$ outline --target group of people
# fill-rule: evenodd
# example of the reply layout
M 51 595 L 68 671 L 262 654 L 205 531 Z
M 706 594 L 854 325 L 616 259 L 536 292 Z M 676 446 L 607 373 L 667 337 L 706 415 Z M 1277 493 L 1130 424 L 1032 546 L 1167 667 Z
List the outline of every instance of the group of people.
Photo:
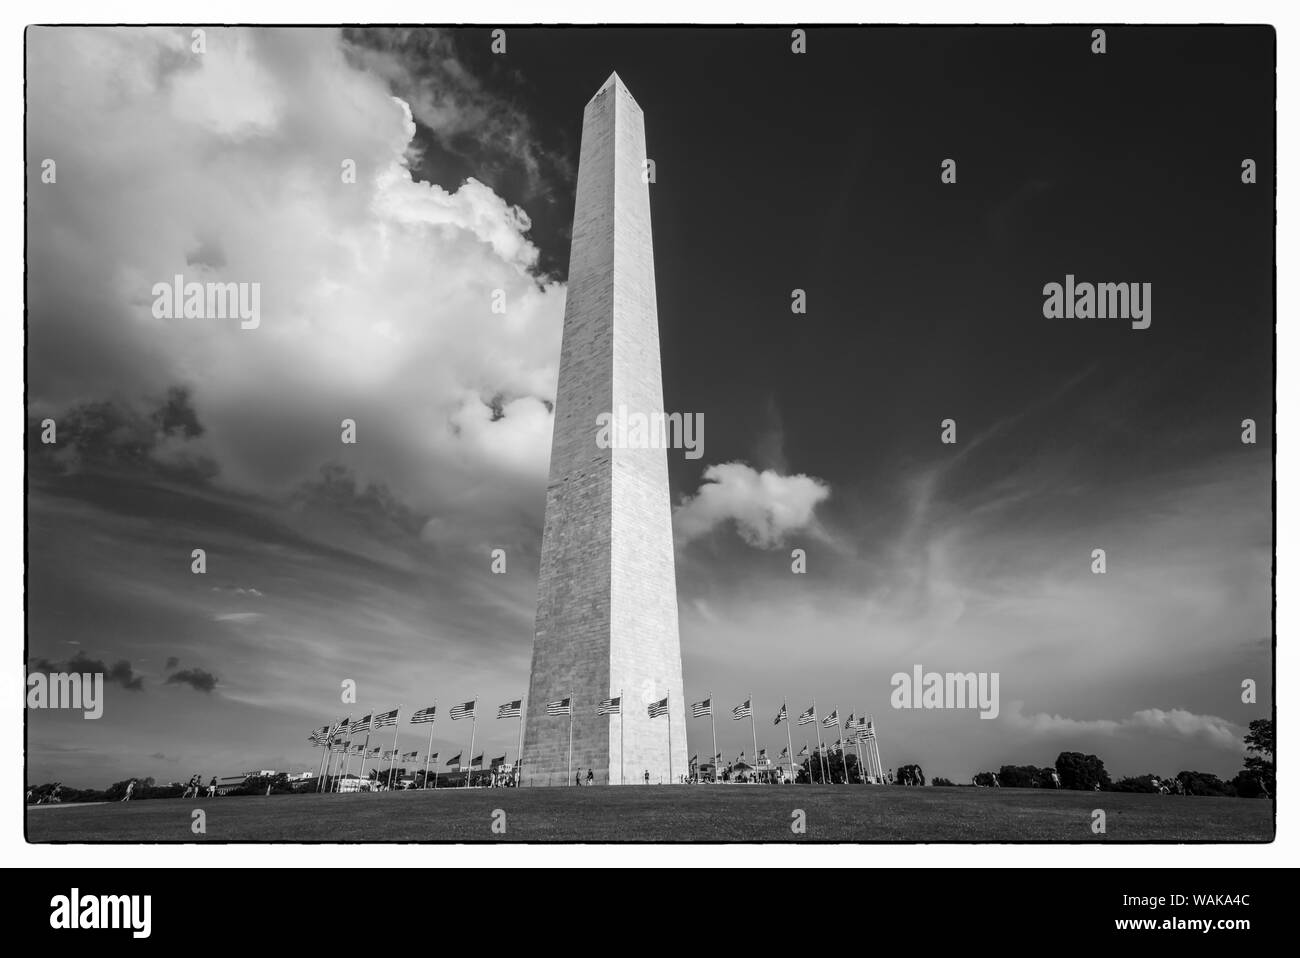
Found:
M 202 775 L 195 773 L 188 781 L 184 792 L 181 798 L 200 797 L 204 787 L 202 781 Z M 206 797 L 215 797 L 217 792 L 217 777 L 213 776 L 206 788 Z
M 593 769 L 588 768 L 584 779 L 581 769 L 577 770 L 574 777 L 574 785 L 580 787 L 587 786 L 591 786 L 595 784 L 595 778 Z M 649 770 L 644 769 L 642 779 L 644 784 L 649 786 L 651 778 Z M 686 781 L 685 776 L 681 780 Z
M 62 783 L 57 781 L 50 788 L 43 792 L 35 795 L 37 805 L 44 804 L 48 804 L 61 803 Z M 26 793 L 26 800 L 28 804 L 32 804 L 34 790 L 29 788 Z

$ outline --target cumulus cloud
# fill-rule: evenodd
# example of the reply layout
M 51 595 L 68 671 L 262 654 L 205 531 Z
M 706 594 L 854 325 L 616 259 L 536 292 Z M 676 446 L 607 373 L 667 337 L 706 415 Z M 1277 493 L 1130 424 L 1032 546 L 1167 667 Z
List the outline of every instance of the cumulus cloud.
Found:
M 347 53 L 352 60 L 388 80 L 397 94 L 410 103 L 413 113 L 443 149 L 495 174 L 511 170 L 522 176 L 528 194 L 549 197 L 552 177 L 570 173 L 568 159 L 543 147 L 529 115 L 519 105 L 488 90 L 466 61 L 452 33 L 432 28 L 369 27 L 346 31 Z
M 125 689 L 140 692 L 143 688 L 143 678 L 135 673 L 129 661 L 119 660 L 110 666 L 102 660 L 92 658 L 81 652 L 79 652 L 62 664 L 43 658 L 38 658 L 32 663 L 34 672 L 59 673 L 102 674 L 106 682 L 119 684 Z
M 177 671 L 168 676 L 166 680 L 167 684 L 183 684 L 204 692 L 211 692 L 215 687 L 218 680 L 215 675 L 200 668 L 194 668 Z
M 112 396 L 112 406 L 78 420 L 79 435 L 95 438 L 98 425 L 124 423 L 142 439 L 129 450 L 164 465 L 203 464 L 202 476 L 231 491 L 286 496 L 342 455 L 361 488 L 377 482 L 420 515 L 492 534 L 504 515 L 519 522 L 517 502 L 544 485 L 565 290 L 537 273 L 528 213 L 472 178 L 452 188 L 414 178 L 409 163 L 417 126 L 409 104 L 391 95 L 390 80 L 354 56 L 337 31 L 209 29 L 206 54 L 190 54 L 187 29 L 34 30 L 28 36 L 29 96 L 42 107 L 29 115 L 28 162 L 57 158 L 58 179 L 32 196 L 29 246 L 31 411 L 39 419 Z M 241 330 L 237 321 L 154 318 L 152 287 L 180 273 L 188 281 L 261 283 L 261 324 Z M 345 449 L 338 440 L 343 418 L 356 421 L 358 443 Z M 166 395 L 174 408 L 160 422 L 157 402 Z M 491 311 L 495 292 L 504 296 L 505 314 Z M 344 182 L 345 164 L 355 164 L 356 182 Z
M 1143 709 L 1121 720 L 1105 719 L 1080 720 L 1049 713 L 1024 714 L 1023 702 L 1013 702 L 1003 718 L 1016 728 L 1041 736 L 1084 735 L 1112 736 L 1135 733 L 1153 734 L 1161 737 L 1188 739 L 1219 748 L 1241 751 L 1244 730 L 1238 725 L 1220 717 L 1193 713 L 1182 709 Z
M 802 474 L 783 475 L 771 469 L 760 472 L 741 461 L 708 466 L 703 475 L 704 482 L 694 496 L 686 497 L 674 512 L 674 524 L 679 541 L 685 543 L 705 535 L 721 525 L 732 522 L 743 539 L 751 545 L 761 548 L 774 548 L 782 544 L 790 533 L 816 527 L 815 507 L 830 496 L 830 486 L 822 480 Z

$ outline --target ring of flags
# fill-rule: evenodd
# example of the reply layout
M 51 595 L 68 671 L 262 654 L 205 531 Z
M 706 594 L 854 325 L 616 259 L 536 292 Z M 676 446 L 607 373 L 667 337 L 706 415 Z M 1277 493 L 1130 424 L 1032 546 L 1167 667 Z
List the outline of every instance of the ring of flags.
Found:
M 350 716 L 312 730 L 306 738 L 312 746 L 323 749 L 321 776 L 327 775 L 325 755 L 361 756 L 363 769 L 367 759 L 405 763 L 419 762 L 420 751 L 400 752 L 397 745 L 395 730 L 393 748 L 369 747 L 368 738 L 374 731 L 399 726 L 401 706 L 385 712 L 366 714 L 355 720 Z M 815 704 L 798 714 L 796 724 L 841 729 L 841 734 L 834 742 L 823 744 L 820 739 L 811 752 L 807 743 L 792 756 L 792 745 L 781 748 L 778 762 L 789 761 L 793 769 L 795 758 L 841 754 L 853 747 L 859 748 L 859 776 L 876 781 L 884 780 L 876 744 L 878 740 L 873 718 L 852 713 L 841 723 L 837 707 L 819 718 Z M 518 719 L 520 723 L 520 747 L 522 751 L 523 700 L 517 699 L 499 705 L 497 719 Z M 545 703 L 544 712 L 549 716 L 575 716 L 575 706 L 572 696 Z M 621 694 L 596 703 L 595 714 L 602 717 L 623 715 L 622 698 Z M 450 716 L 453 721 L 477 718 L 477 699 L 470 699 L 451 708 Z M 437 714 L 437 704 L 416 710 L 408 719 L 411 725 L 435 723 Z M 712 695 L 691 705 L 691 718 L 703 718 L 715 715 Z M 647 717 L 654 719 L 669 715 L 669 697 L 665 697 L 647 705 Z M 754 717 L 753 699 L 749 698 L 730 709 L 734 721 Z M 773 720 L 773 726 L 791 722 L 787 703 L 783 701 Z M 755 746 L 757 763 L 771 765 L 766 749 Z M 483 768 L 485 753 L 473 755 L 468 768 Z M 425 766 L 439 758 L 439 753 L 432 750 L 432 727 Z M 465 753 L 463 749 L 445 763 L 449 767 L 460 766 Z M 507 753 L 490 760 L 492 770 L 505 766 Z M 719 751 L 712 759 L 716 766 L 724 757 Z M 698 755 L 692 755 L 689 766 L 696 768 Z M 367 742 L 353 742 L 354 737 L 366 735 Z M 346 769 L 348 763 L 338 759 L 338 764 Z M 866 758 L 861 754 L 863 745 L 867 748 Z M 746 753 L 741 751 L 739 761 L 744 761 Z M 390 780 L 394 766 L 390 764 Z M 335 759 L 328 762 L 332 769 Z

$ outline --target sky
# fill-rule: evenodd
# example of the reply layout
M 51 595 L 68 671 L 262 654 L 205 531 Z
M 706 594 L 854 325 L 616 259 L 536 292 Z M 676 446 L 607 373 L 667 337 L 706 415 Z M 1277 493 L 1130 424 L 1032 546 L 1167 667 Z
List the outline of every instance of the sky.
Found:
M 666 408 L 705 416 L 703 458 L 669 452 L 686 696 L 728 707 L 753 696 L 761 745 L 779 752 L 786 732 L 770 723 L 781 703 L 874 715 L 887 768 L 909 763 L 957 781 L 1002 764 L 1050 764 L 1063 749 L 1100 754 L 1113 776 L 1198 769 L 1229 777 L 1240 768 L 1245 725 L 1272 712 L 1273 33 L 1259 28 L 1112 28 L 1099 56 L 1087 28 L 810 28 L 806 54 L 792 54 L 789 29 L 509 29 L 500 55 L 487 29 L 209 29 L 199 53 L 188 28 L 27 30 L 27 668 L 108 672 L 104 717 L 28 710 L 27 780 L 98 788 L 124 778 L 315 769 L 310 730 L 349 714 L 480 700 L 474 752 L 515 755 L 518 723 L 494 720 L 497 705 L 525 695 L 583 105 L 615 69 L 645 111 Z M 999 673 L 1001 714 L 891 709 L 891 676 L 924 670 Z M 1043 287 L 1070 274 L 1082 281 L 1151 283 L 1152 323 L 1044 317 Z M 187 280 L 261 283 L 261 323 L 155 317 L 153 284 Z M 432 742 L 445 760 L 468 745 L 468 724 L 438 720 Z M 718 719 L 719 747 L 729 758 L 750 744 L 748 723 Z M 709 723 L 688 719 L 690 753 L 709 753 Z M 402 725 L 399 748 L 424 750 L 429 727 Z M 1241 183 L 1242 159 L 1258 162 L 1258 184 Z M 56 421 L 58 442 L 40 443 L 43 419 Z M 1258 423 L 1258 442 L 1240 442 L 1244 418 Z M 807 574 L 792 574 L 792 549 L 806 551 Z M 505 550 L 507 573 L 491 573 L 491 550 Z M 356 422 L 357 443 L 340 442 L 342 420 Z M 1258 702 L 1241 702 L 1244 679 L 1258 683 Z M 956 183 L 940 182 L 943 160 L 956 160 Z M 807 313 L 791 312 L 793 289 L 806 291 Z M 206 550 L 206 573 L 191 572 L 193 549 Z

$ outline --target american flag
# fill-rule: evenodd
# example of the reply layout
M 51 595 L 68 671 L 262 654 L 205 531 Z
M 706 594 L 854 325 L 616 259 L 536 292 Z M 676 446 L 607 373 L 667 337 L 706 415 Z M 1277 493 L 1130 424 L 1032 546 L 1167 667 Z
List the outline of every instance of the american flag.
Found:
M 873 721 L 867 721 L 864 734 L 869 739 L 874 739 L 876 736 Z
M 356 743 L 350 750 L 350 754 L 364 755 L 365 751 L 364 743 Z
M 381 746 L 374 747 L 364 754 L 371 756 L 378 756 L 381 751 Z
M 364 732 L 368 733 L 371 731 L 372 715 L 368 714 L 352 723 L 350 731 L 352 735 L 356 735 L 360 732 Z
M 506 754 L 491 760 L 490 767 L 494 769 L 504 765 L 506 762 Z
M 733 720 L 739 720 L 743 718 L 752 716 L 751 702 L 747 699 L 744 703 L 732 708 Z
M 483 767 L 484 754 L 482 753 L 472 759 L 470 764 L 470 768 L 479 767 Z
M 692 704 L 692 717 L 703 717 L 712 716 L 712 706 L 711 697 L 699 702 Z
M 787 721 L 788 717 L 787 708 L 784 702 L 773 720 L 773 725 L 778 725 L 783 721 Z
M 397 725 L 398 717 L 400 709 L 396 709 L 380 714 L 374 715 L 373 725 L 374 729 L 378 729 Z
M 764 748 L 759 750 L 758 757 L 760 760 L 766 757 L 766 749 Z
M 445 763 L 447 767 L 459 766 L 463 753 L 458 753 L 450 759 Z
M 831 713 L 822 719 L 822 727 L 827 728 L 838 726 L 839 721 L 837 711 L 833 709 Z
M 798 757 L 805 757 L 809 755 L 809 749 L 806 743 L 803 748 L 797 753 Z
M 407 753 L 403 753 L 401 757 L 403 761 L 414 761 L 418 760 L 418 750 Z
M 396 755 L 396 750 L 385 750 L 382 756 L 383 760 L 388 760 L 393 759 Z
M 801 726 L 814 723 L 816 719 L 814 707 L 810 707 L 802 713 L 801 713 L 796 723 Z
M 471 700 L 455 706 L 451 709 L 450 716 L 453 721 L 465 718 L 476 718 L 476 700 Z
M 341 732 L 349 728 L 351 723 L 351 715 L 335 724 L 329 731 L 328 736 L 331 739 L 336 736 Z
M 568 715 L 572 715 L 572 707 L 570 698 L 564 698 L 564 699 L 548 702 L 545 707 L 545 713 L 550 716 Z
M 337 738 L 332 741 L 330 748 L 334 752 L 343 752 L 349 743 L 341 738 Z
M 657 718 L 668 714 L 668 696 L 660 700 L 650 704 L 648 707 L 648 714 L 650 718 Z
M 439 758 L 439 752 L 433 752 L 427 757 L 427 761 L 431 763 L 435 761 Z
M 329 726 L 324 726 L 319 729 L 313 730 L 308 740 L 317 746 L 321 746 L 328 741 L 329 733 Z
M 788 747 L 783 747 L 779 756 L 779 758 L 784 758 L 788 757 L 789 750 Z
M 850 714 L 844 723 L 844 727 L 849 728 L 853 726 L 855 719 L 854 713 L 850 713 Z
M 723 757 L 723 753 L 718 753 L 713 757 L 713 761 L 718 762 L 716 761 L 721 761 Z
M 410 724 L 423 724 L 436 722 L 436 704 L 416 711 L 410 718 Z
M 607 699 L 599 705 L 597 711 L 597 715 L 621 715 L 621 696 Z
M 514 700 L 514 701 L 500 705 L 498 709 L 497 719 L 521 718 L 522 708 L 522 700 Z

